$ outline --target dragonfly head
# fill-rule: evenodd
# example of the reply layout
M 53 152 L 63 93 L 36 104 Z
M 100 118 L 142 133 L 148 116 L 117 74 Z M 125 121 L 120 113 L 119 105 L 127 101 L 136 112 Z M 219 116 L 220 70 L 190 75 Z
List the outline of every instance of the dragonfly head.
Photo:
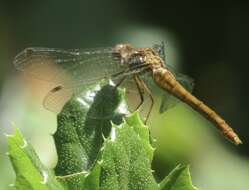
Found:
M 135 49 L 132 45 L 128 44 L 119 44 L 114 47 L 114 51 L 113 54 L 115 58 L 119 60 L 121 65 L 124 65 L 129 64 L 129 60 L 132 55 L 133 54 L 135 53 Z

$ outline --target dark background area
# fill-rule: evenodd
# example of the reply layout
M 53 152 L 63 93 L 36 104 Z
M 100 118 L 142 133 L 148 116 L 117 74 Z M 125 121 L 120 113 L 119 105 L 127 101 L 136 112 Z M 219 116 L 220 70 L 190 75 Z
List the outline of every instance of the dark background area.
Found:
M 235 148 L 228 143 L 224 144 L 247 159 L 249 155 L 249 113 L 249 56 L 248 52 L 249 46 L 249 9 L 247 1 L 199 1 L 195 0 L 187 1 L 147 1 L 139 0 L 135 1 L 129 0 L 123 1 L 119 0 L 99 1 L 78 0 L 70 1 L 60 0 L 27 1 L 0 1 L 0 88 L 8 77 L 16 75 L 12 62 L 14 56 L 25 47 L 34 46 L 69 48 L 83 48 L 108 46 L 123 42 L 130 42 L 128 38 L 118 37 L 117 32 L 129 30 L 130 26 L 138 25 L 170 31 L 177 39 L 181 60 L 182 71 L 196 80 L 194 94 L 213 108 L 227 120 L 240 136 L 244 144 Z M 155 158 L 154 168 L 159 168 L 163 161 L 159 158 Z M 158 174 L 159 178 L 166 174 Z M 134 32 L 135 37 L 140 35 Z

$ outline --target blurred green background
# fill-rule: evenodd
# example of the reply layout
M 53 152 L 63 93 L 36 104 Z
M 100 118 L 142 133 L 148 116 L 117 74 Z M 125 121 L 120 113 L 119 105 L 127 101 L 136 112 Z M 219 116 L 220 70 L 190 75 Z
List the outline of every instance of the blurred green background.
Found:
M 108 0 L 104 1 L 84 0 L 67 1 L 63 0 L 23 1 L 1 1 L 0 2 L 0 189 L 13 189 L 8 185 L 14 182 L 14 173 L 6 155 L 6 139 L 3 133 L 12 133 L 12 121 L 18 126 L 34 146 L 43 163 L 49 167 L 54 167 L 56 163 L 56 153 L 51 135 L 56 129 L 56 116 L 42 108 L 42 99 L 51 86 L 45 82 L 27 77 L 15 71 L 12 62 L 15 55 L 25 47 L 36 46 L 67 48 L 84 48 L 110 46 L 119 43 L 128 42 L 138 46 L 147 46 L 164 41 L 166 45 L 166 58 L 168 63 L 196 80 L 194 94 L 221 114 L 240 136 L 244 144 L 237 147 L 223 138 L 211 124 L 184 104 L 180 104 L 162 115 L 154 113 L 149 123 L 153 135 L 157 140 L 155 144 L 156 148 L 154 161 L 152 166 L 155 171 L 156 178 L 160 180 L 179 163 L 190 163 L 193 183 L 202 189 L 222 190 L 249 189 L 249 183 L 249 127 L 249 87 L 248 83 L 249 59 L 248 51 L 249 47 L 249 11 L 248 4 L 237 1 L 202 1 L 192 0 L 183 2 L 179 1 Z

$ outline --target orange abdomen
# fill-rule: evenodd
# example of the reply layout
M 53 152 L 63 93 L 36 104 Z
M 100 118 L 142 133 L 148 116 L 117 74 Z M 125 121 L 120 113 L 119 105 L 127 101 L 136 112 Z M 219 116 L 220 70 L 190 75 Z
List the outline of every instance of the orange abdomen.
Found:
M 174 76 L 170 71 L 165 68 L 159 67 L 161 68 L 156 68 L 152 71 L 154 80 L 157 84 L 159 86 L 163 89 L 166 90 L 173 95 L 189 105 L 194 109 L 200 113 L 210 121 L 222 132 L 224 136 L 231 140 L 237 145 L 242 143 L 238 136 L 237 135 L 233 130 L 218 114 L 194 96 L 189 92 L 176 80 Z

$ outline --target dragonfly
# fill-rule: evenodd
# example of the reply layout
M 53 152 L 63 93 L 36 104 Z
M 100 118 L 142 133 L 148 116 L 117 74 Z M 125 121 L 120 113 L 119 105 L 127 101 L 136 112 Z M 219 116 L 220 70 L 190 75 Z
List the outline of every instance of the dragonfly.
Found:
M 149 97 L 151 102 L 146 118 L 145 122 L 147 121 L 154 105 L 154 101 L 151 89 L 153 85 L 158 87 L 162 91 L 169 94 L 190 106 L 210 121 L 226 137 L 237 145 L 242 144 L 241 140 L 231 127 L 226 123 L 224 119 L 213 110 L 192 94 L 191 90 L 193 86 L 191 80 L 184 80 L 184 75 L 178 75 L 174 73 L 168 64 L 166 64 L 164 52 L 165 52 L 163 43 L 149 47 L 137 48 L 130 44 L 118 44 L 112 47 L 85 49 L 71 49 L 71 50 L 51 48 L 35 47 L 26 48 L 15 57 L 14 62 L 15 67 L 19 70 L 24 71 L 41 79 L 52 82 L 59 81 L 60 85 L 58 85 L 50 91 L 44 100 L 44 106 L 50 110 L 51 104 L 54 100 L 58 99 L 58 94 L 67 90 L 65 89 L 75 89 L 79 86 L 86 86 L 95 84 L 102 80 L 112 80 L 117 81 L 115 86 L 120 86 L 126 81 L 130 81 L 136 86 L 140 99 L 140 101 L 136 109 L 140 108 L 144 102 L 144 97 L 146 93 Z M 160 112 L 167 111 L 167 96 L 164 96 L 160 108 Z M 45 67 L 50 68 L 49 70 L 54 70 L 50 76 L 40 71 Z

